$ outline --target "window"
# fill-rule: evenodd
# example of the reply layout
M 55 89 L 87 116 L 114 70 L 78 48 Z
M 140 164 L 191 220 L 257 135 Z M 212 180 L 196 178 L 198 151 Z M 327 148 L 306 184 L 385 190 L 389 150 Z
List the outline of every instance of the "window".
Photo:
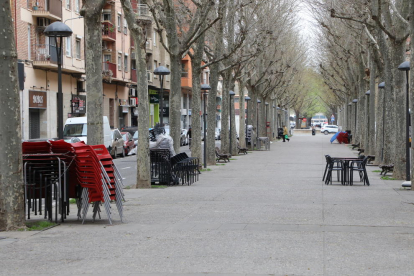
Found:
M 122 23 L 121 19 L 121 15 L 118 15 L 117 20 L 117 29 L 120 33 L 121 31 L 121 21 Z
M 127 72 L 128 72 L 128 55 L 124 55 L 124 71 Z
M 157 34 L 155 30 L 153 30 L 153 45 L 156 46 Z
M 131 70 L 136 70 L 136 60 L 135 59 L 131 59 Z
M 66 4 L 65 3 L 66 9 L 70 9 L 71 7 L 70 3 L 71 5 L 70 0 L 65 0 Z
M 153 62 L 153 67 L 152 71 L 154 71 L 157 67 L 157 62 L 155 59 Z M 157 78 L 157 75 L 154 75 L 154 78 Z
M 128 28 L 126 19 L 124 17 L 124 34 L 128 34 L 127 33 Z
M 81 39 L 77 38 L 76 41 L 76 57 L 77 59 L 81 59 Z
M 79 13 L 80 9 L 80 5 L 79 1 L 81 0 L 75 0 L 75 12 Z
M 120 54 L 118 54 L 118 70 L 121 71 L 122 69 L 122 55 Z
M 71 37 L 66 37 L 66 56 L 71 57 Z
M 103 16 L 103 21 L 111 21 L 111 14 L 110 10 L 108 11 L 104 11 Z

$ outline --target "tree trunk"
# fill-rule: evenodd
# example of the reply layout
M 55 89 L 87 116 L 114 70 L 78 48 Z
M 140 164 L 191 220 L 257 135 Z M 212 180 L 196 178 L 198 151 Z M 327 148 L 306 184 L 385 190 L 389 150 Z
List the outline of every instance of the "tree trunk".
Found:
M 211 89 L 208 96 L 208 114 L 212 114 L 209 116 L 207 116 L 207 133 L 211 133 L 211 132 L 215 133 L 216 121 L 216 115 L 217 103 L 216 103 L 218 83 L 219 81 L 219 63 L 214 63 L 210 68 L 210 83 Z M 207 139 L 207 165 L 216 165 L 215 146 L 215 140 Z M 216 44 L 216 48 L 218 47 Z
M 200 97 L 203 96 L 200 92 L 201 90 L 201 82 L 200 78 L 202 71 L 201 67 L 202 59 L 204 51 L 203 51 L 205 43 L 205 36 L 203 35 L 197 40 L 194 52 L 191 56 L 192 74 L 192 118 L 192 135 L 191 156 L 199 158 L 200 162 L 203 160 L 203 154 L 205 154 L 201 148 L 201 136 L 205 135 L 201 133 L 200 116 L 199 116 L 201 109 L 201 104 Z M 203 114 L 205 111 L 204 109 L 202 115 L 204 119 Z M 214 141 L 214 135 L 213 138 Z
M 103 121 L 103 95 L 102 72 L 102 51 L 96 49 L 101 49 L 102 45 L 102 33 L 101 12 L 106 1 L 102 0 L 87 0 L 82 8 L 81 14 L 84 16 L 85 24 L 85 63 L 87 75 L 86 81 L 87 101 L 87 130 L 88 144 L 91 145 L 104 144 Z
M 149 109 L 148 86 L 147 74 L 146 55 L 146 39 L 143 30 L 146 24 L 151 24 L 143 20 L 138 21 L 137 19 L 138 15 L 133 12 L 130 0 L 121 0 L 123 8 L 130 32 L 134 40 L 137 66 L 136 70 L 137 78 L 137 93 L 139 101 L 138 110 L 138 132 L 137 161 L 137 181 L 136 188 L 150 188 L 151 186 L 150 164 L 149 149 L 148 127 Z
M 0 46 L 2 50 L 2 57 L 0 60 L 0 73 L 2 85 L 0 87 L 0 101 L 2 108 L 2 113 L 0 117 L 1 132 L 0 139 L 0 231 L 15 230 L 24 226 L 24 188 L 22 174 L 21 126 L 20 111 L 20 102 L 17 72 L 17 56 L 10 5 L 10 1 L 3 1 L 0 13 L 0 20 L 1 24 L 0 37 L 1 37 Z
M 229 94 L 230 86 L 231 76 L 230 78 L 231 71 L 228 70 L 222 74 L 223 76 L 223 84 L 221 112 L 221 149 L 222 151 L 227 153 L 229 149 Z
M 411 3 L 410 12 L 410 26 L 411 48 L 411 58 L 410 65 L 412 69 L 410 71 L 410 82 L 411 80 L 410 87 L 410 107 L 412 112 L 411 113 L 411 146 L 412 150 L 411 151 L 412 153 L 414 148 L 413 143 L 413 137 L 414 131 L 413 133 L 414 123 L 414 70 L 414 18 L 414 4 Z M 411 164 L 411 183 L 414 183 L 414 172 L 414 162 L 412 160 Z M 410 187 L 414 190 L 414 184 Z M 410 159 L 414 160 L 414 156 Z
M 377 83 L 376 78 L 377 68 L 376 63 L 371 53 L 370 58 L 370 94 L 367 100 L 367 128 L 367 146 L 366 155 L 375 155 L 376 153 L 375 148 L 376 150 L 375 137 L 375 124 L 376 120 L 375 113 L 375 103 L 377 94 L 376 91 Z

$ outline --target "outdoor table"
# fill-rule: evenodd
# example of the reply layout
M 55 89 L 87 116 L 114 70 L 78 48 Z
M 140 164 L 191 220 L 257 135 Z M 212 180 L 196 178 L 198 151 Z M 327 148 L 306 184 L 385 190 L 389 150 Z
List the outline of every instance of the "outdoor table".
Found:
M 343 175 L 344 179 L 343 182 L 344 184 L 342 185 L 350 185 L 351 182 L 349 178 L 350 178 L 350 162 L 355 161 L 361 161 L 362 159 L 354 157 L 332 157 L 333 160 L 342 161 L 344 165 L 343 166 Z

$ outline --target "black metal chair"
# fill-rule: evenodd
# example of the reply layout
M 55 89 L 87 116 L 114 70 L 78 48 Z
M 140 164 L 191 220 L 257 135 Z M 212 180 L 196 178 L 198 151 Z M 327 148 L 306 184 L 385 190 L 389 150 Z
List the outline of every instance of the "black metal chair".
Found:
M 339 183 L 340 181 L 343 186 L 344 182 L 344 165 L 342 161 L 340 160 L 336 160 L 331 157 L 328 155 L 325 156 L 327 162 L 325 171 L 326 175 L 325 182 L 326 185 L 332 184 L 332 173 L 333 171 L 337 171 L 337 179 Z
M 351 162 L 349 170 L 350 170 L 350 185 L 353 185 L 353 173 L 354 171 L 359 173 L 360 178 L 360 182 L 361 182 L 365 183 L 363 184 L 368 186 L 370 185 L 366 169 L 366 165 L 368 161 L 368 157 L 364 157 L 362 160 L 358 161 L 353 161 Z

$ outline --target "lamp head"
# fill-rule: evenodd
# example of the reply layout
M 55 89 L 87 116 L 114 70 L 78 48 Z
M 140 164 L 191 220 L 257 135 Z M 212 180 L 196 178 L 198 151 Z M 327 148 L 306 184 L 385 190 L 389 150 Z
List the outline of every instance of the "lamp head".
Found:
M 230 97 L 234 96 L 235 94 L 235 92 L 231 90 L 229 92 Z
M 156 68 L 153 73 L 156 75 L 169 75 L 171 73 L 169 69 L 163 66 L 160 66 Z
M 370 90 L 369 90 L 364 94 L 366 95 L 370 95 Z
M 385 88 L 385 82 L 381 82 L 378 86 L 378 88 L 382 89 Z
M 246 102 L 250 101 L 252 99 L 248 96 L 246 96 L 245 99 Z
M 203 90 L 205 95 L 208 95 L 208 91 L 212 89 L 211 88 L 208 84 L 202 84 L 201 86 L 201 90 Z
M 410 69 L 410 61 L 406 61 L 402 63 L 398 66 L 398 70 L 405 71 L 409 71 Z
M 357 103 L 358 101 L 358 99 L 353 99 L 352 103 Z
M 265 102 L 266 107 L 268 105 L 270 104 L 267 102 Z
M 71 36 L 73 32 L 72 31 L 67 25 L 61 22 L 57 21 L 49 25 L 45 28 L 44 33 L 46 36 L 53 37 L 67 37 Z
M 258 104 L 262 102 L 258 99 L 257 102 Z

